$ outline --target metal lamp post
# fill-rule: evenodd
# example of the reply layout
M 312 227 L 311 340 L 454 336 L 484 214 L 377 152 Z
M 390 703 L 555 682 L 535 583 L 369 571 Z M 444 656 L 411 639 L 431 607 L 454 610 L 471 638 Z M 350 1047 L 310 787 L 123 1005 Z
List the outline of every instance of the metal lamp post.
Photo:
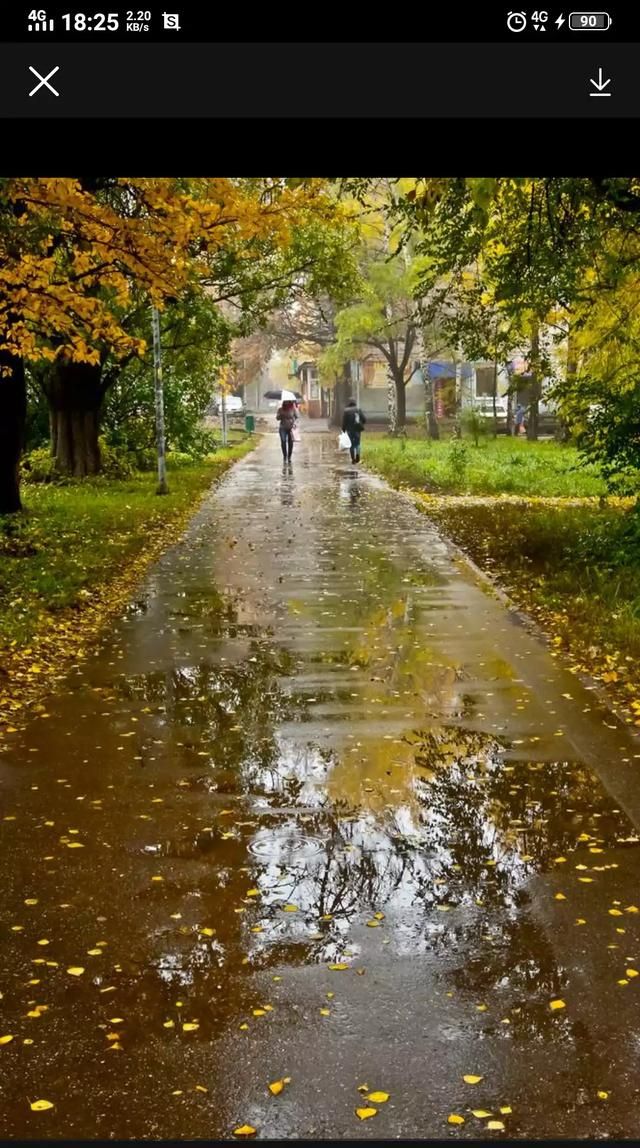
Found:
M 155 406 L 158 479 L 157 494 L 161 495 L 169 494 L 166 473 L 166 458 L 164 398 L 161 355 L 160 322 L 158 309 L 154 306 L 152 310 L 152 319 L 154 362 Z

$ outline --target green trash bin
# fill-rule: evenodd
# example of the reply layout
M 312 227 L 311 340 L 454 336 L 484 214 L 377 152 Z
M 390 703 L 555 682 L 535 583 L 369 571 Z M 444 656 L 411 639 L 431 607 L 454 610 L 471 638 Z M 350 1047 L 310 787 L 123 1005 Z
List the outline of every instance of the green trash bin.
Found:
M 253 433 L 255 430 L 255 418 L 253 414 L 247 414 L 245 418 L 245 429 L 247 433 Z

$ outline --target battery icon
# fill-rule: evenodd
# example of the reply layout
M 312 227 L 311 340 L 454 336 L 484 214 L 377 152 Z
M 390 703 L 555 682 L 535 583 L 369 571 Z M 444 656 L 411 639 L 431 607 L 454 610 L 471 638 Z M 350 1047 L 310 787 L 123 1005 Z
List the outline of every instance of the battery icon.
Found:
M 569 17 L 569 28 L 573 31 L 601 31 L 608 30 L 612 23 L 610 15 L 606 12 L 572 12 Z

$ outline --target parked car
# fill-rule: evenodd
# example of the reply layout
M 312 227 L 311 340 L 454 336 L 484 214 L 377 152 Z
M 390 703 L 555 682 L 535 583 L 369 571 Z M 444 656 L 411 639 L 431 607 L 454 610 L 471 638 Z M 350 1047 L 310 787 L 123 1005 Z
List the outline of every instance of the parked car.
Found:
M 474 402 L 474 408 L 482 418 L 493 419 L 494 415 L 493 397 L 484 395 L 476 398 Z M 499 425 L 506 425 L 507 417 L 507 400 L 501 397 L 497 397 L 495 406 L 497 419 Z
M 226 410 L 228 416 L 242 416 L 245 411 L 244 401 L 240 396 L 228 395 L 224 397 Z M 215 415 L 220 415 L 222 408 L 222 395 L 216 395 L 213 401 L 213 410 Z

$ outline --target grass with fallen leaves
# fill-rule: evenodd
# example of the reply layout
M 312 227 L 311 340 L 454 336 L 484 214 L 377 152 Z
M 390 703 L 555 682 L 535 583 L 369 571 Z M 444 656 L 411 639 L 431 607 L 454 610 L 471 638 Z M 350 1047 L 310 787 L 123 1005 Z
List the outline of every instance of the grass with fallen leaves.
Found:
M 169 495 L 156 496 L 154 474 L 140 474 L 125 480 L 95 479 L 61 485 L 25 485 L 23 489 L 24 513 L 0 519 L 0 734 L 17 726 L 26 707 L 40 699 L 64 674 L 71 663 L 80 659 L 108 618 L 122 606 L 151 561 L 179 536 L 199 499 L 235 460 L 253 448 L 255 441 L 237 435 L 235 443 L 204 460 L 169 470 Z
M 538 619 L 556 649 L 568 654 L 574 666 L 598 679 L 629 720 L 640 726 L 640 512 L 627 500 L 612 500 L 603 508 L 595 499 L 589 504 L 557 499 L 536 501 L 446 497 L 418 494 L 419 505 L 456 544 L 499 583 L 519 606 Z
M 471 441 L 432 441 L 425 439 L 394 439 L 380 435 L 372 435 L 364 441 L 363 456 L 367 464 L 394 484 L 422 490 L 469 494 L 496 494 L 505 493 L 517 495 L 588 497 L 605 495 L 606 486 L 596 467 L 592 465 L 585 466 L 574 447 L 550 441 L 532 442 L 505 437 L 482 440 L 477 448 Z

